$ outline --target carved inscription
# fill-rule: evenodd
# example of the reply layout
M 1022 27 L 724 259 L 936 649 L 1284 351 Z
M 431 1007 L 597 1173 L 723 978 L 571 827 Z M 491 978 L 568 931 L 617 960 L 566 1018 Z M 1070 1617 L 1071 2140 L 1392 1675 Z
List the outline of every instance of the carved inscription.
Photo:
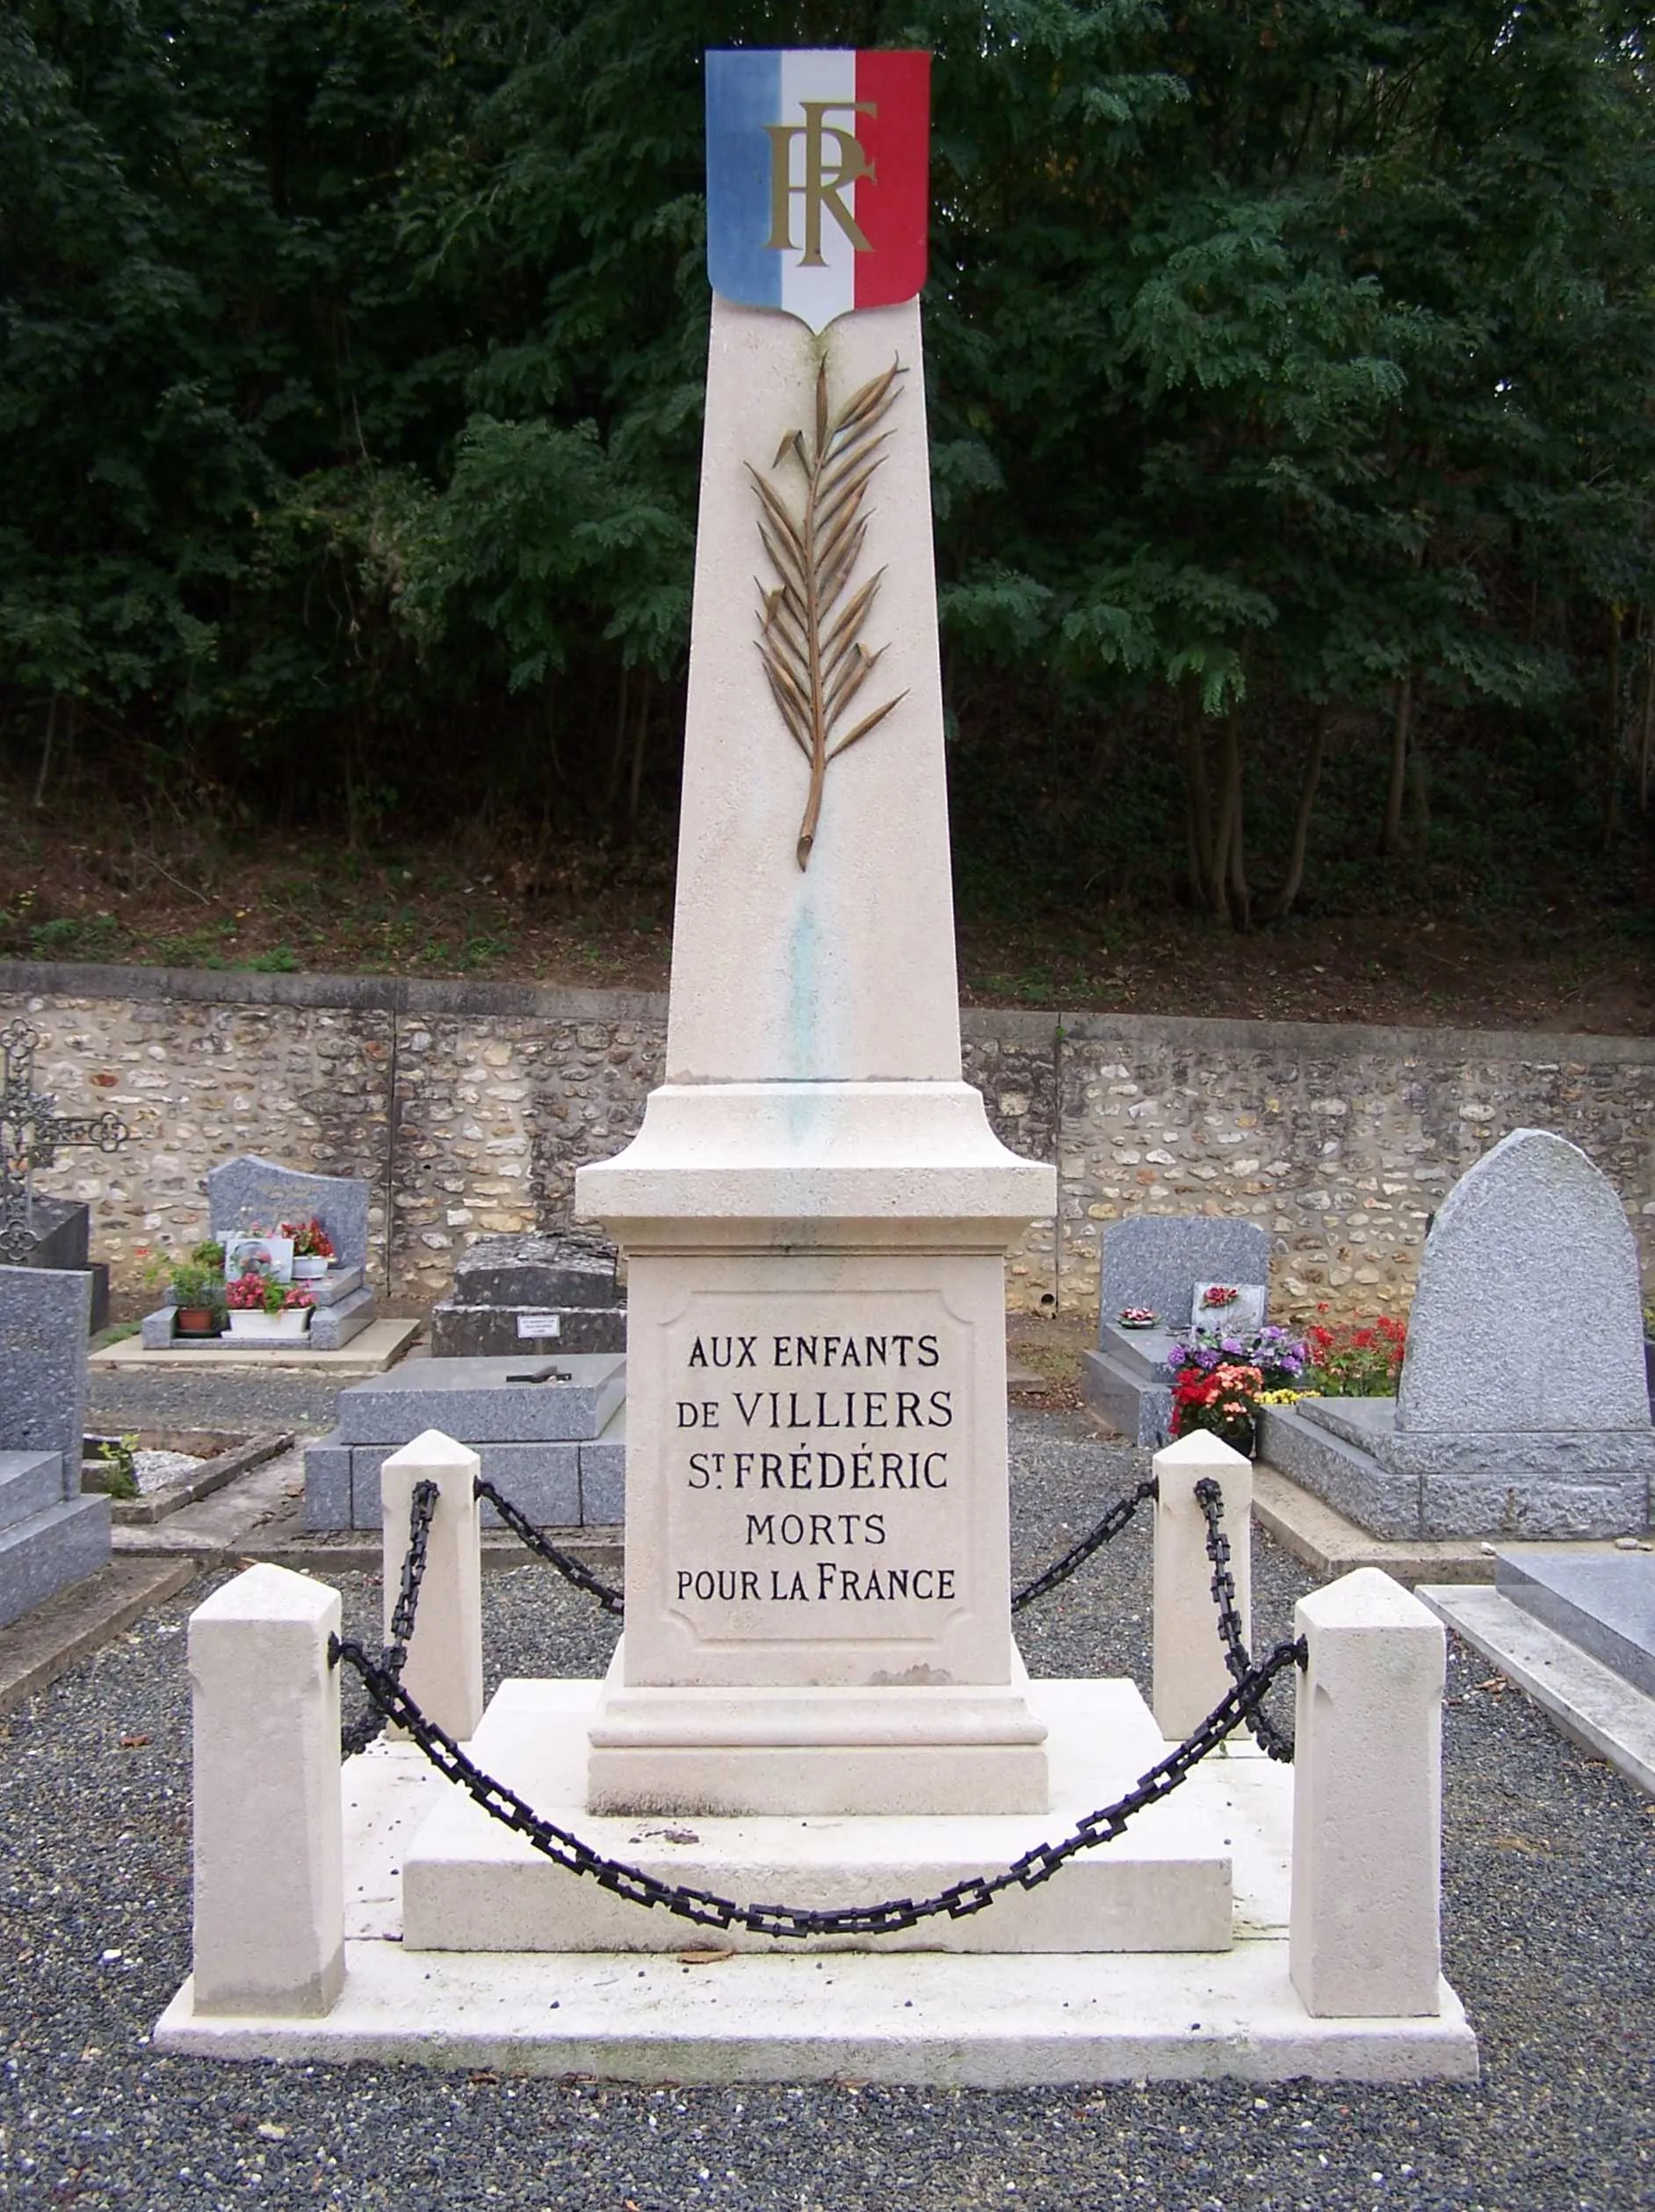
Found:
M 800 1640 L 835 1636 L 930 1640 L 968 1597 L 969 1332 L 931 1294 L 903 1292 L 849 1298 L 697 1298 L 669 1331 L 667 1457 L 669 1502 L 667 1602 L 705 1638 Z

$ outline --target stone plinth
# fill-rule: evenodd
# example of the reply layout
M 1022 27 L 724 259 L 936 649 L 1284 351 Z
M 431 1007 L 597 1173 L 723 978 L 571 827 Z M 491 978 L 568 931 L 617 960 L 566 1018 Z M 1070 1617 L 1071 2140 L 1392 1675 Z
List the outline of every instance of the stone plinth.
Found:
M 1046 1735 L 1052 1804 L 1035 1814 L 992 1814 L 963 1805 L 956 1817 L 842 1818 L 799 1804 L 784 1817 L 682 1816 L 640 1830 L 638 1819 L 603 1815 L 585 1803 L 586 1730 L 593 1724 L 595 1685 L 582 1682 L 508 1681 L 495 1695 L 470 1747 L 474 1759 L 542 1811 L 600 1849 L 664 1880 L 744 1901 L 774 1898 L 820 1909 L 901 1896 L 920 1898 L 1016 1857 L 1125 1791 L 1167 1749 L 1138 1692 L 1127 1681 L 1025 1684 L 1026 1704 Z M 1044 1885 L 1006 1894 L 987 1912 L 954 1921 L 944 1917 L 879 1940 L 879 1948 L 908 1951 L 1225 1952 L 1232 1941 L 1232 1854 L 1222 1795 L 1203 1787 L 1156 1807 L 1113 1844 L 1076 1858 Z M 443 1797 L 412 1839 L 402 1869 L 403 1939 L 409 1946 L 449 1951 L 678 1952 L 694 1932 L 662 1912 L 649 1912 L 558 1867 L 457 1791 Z M 717 1932 L 716 1942 L 741 1952 L 799 1950 L 798 1942 L 733 1930 Z M 812 1950 L 867 1948 L 868 1938 L 812 1940 Z M 741 1746 L 733 1743 L 699 1766 L 712 1779 Z

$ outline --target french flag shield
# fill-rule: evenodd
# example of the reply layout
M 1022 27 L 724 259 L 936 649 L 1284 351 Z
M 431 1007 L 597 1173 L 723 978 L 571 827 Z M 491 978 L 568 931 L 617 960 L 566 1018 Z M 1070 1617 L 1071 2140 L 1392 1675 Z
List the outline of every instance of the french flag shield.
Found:
M 712 289 L 729 300 L 790 312 L 817 332 L 847 312 L 910 300 L 924 286 L 927 256 L 929 54 L 913 50 L 713 50 L 706 54 L 708 260 Z

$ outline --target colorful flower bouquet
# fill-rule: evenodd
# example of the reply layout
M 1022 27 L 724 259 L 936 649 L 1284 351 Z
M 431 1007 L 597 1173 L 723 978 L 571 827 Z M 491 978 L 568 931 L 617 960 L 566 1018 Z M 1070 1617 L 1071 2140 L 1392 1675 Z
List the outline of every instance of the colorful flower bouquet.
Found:
M 1158 1326 L 1160 1316 L 1154 1310 L 1136 1306 L 1127 1306 L 1121 1309 L 1117 1316 L 1117 1325 L 1124 1328 L 1139 1330 L 1153 1328 Z
M 1308 1381 L 1318 1394 L 1331 1397 L 1394 1396 L 1406 1353 L 1406 1324 L 1382 1315 L 1376 1321 L 1331 1327 L 1318 1322 L 1306 1328 L 1305 1346 L 1312 1373 Z
M 1239 1363 L 1258 1368 L 1266 1389 L 1286 1389 L 1297 1386 L 1311 1362 L 1306 1341 L 1274 1324 L 1255 1330 L 1231 1333 L 1197 1329 L 1186 1332 L 1169 1349 L 1167 1366 L 1176 1375 L 1180 1370 L 1193 1368 L 1210 1373 L 1224 1363 Z
M 325 1276 L 329 1264 L 336 1258 L 336 1250 L 320 1218 L 312 1216 L 307 1221 L 279 1224 L 279 1234 L 292 1240 L 293 1254 L 293 1271 L 294 1281 L 314 1280 Z
M 1249 1363 L 1225 1361 L 1210 1370 L 1196 1366 L 1184 1367 L 1174 1378 L 1171 1428 L 1174 1439 L 1199 1430 L 1213 1433 L 1237 1449 L 1250 1454 L 1254 1449 L 1258 1407 L 1265 1381 L 1258 1367 Z
M 1211 1309 L 1217 1311 L 1233 1305 L 1239 1298 L 1239 1290 L 1236 1287 L 1214 1283 L 1206 1288 L 1202 1302 L 1203 1310 Z
M 253 1338 L 291 1340 L 303 1337 L 307 1332 L 314 1299 L 310 1291 L 300 1285 L 285 1284 L 271 1276 L 250 1268 L 228 1285 L 225 1295 L 232 1335 Z

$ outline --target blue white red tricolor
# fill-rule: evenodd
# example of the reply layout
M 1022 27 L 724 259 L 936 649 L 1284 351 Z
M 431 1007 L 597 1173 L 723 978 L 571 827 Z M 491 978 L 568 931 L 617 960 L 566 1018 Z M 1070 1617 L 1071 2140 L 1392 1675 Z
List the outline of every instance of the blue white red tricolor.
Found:
M 708 270 L 714 291 L 734 302 L 785 310 L 819 331 L 842 314 L 912 299 L 925 281 L 928 211 L 929 54 L 912 50 L 714 50 L 706 54 Z

